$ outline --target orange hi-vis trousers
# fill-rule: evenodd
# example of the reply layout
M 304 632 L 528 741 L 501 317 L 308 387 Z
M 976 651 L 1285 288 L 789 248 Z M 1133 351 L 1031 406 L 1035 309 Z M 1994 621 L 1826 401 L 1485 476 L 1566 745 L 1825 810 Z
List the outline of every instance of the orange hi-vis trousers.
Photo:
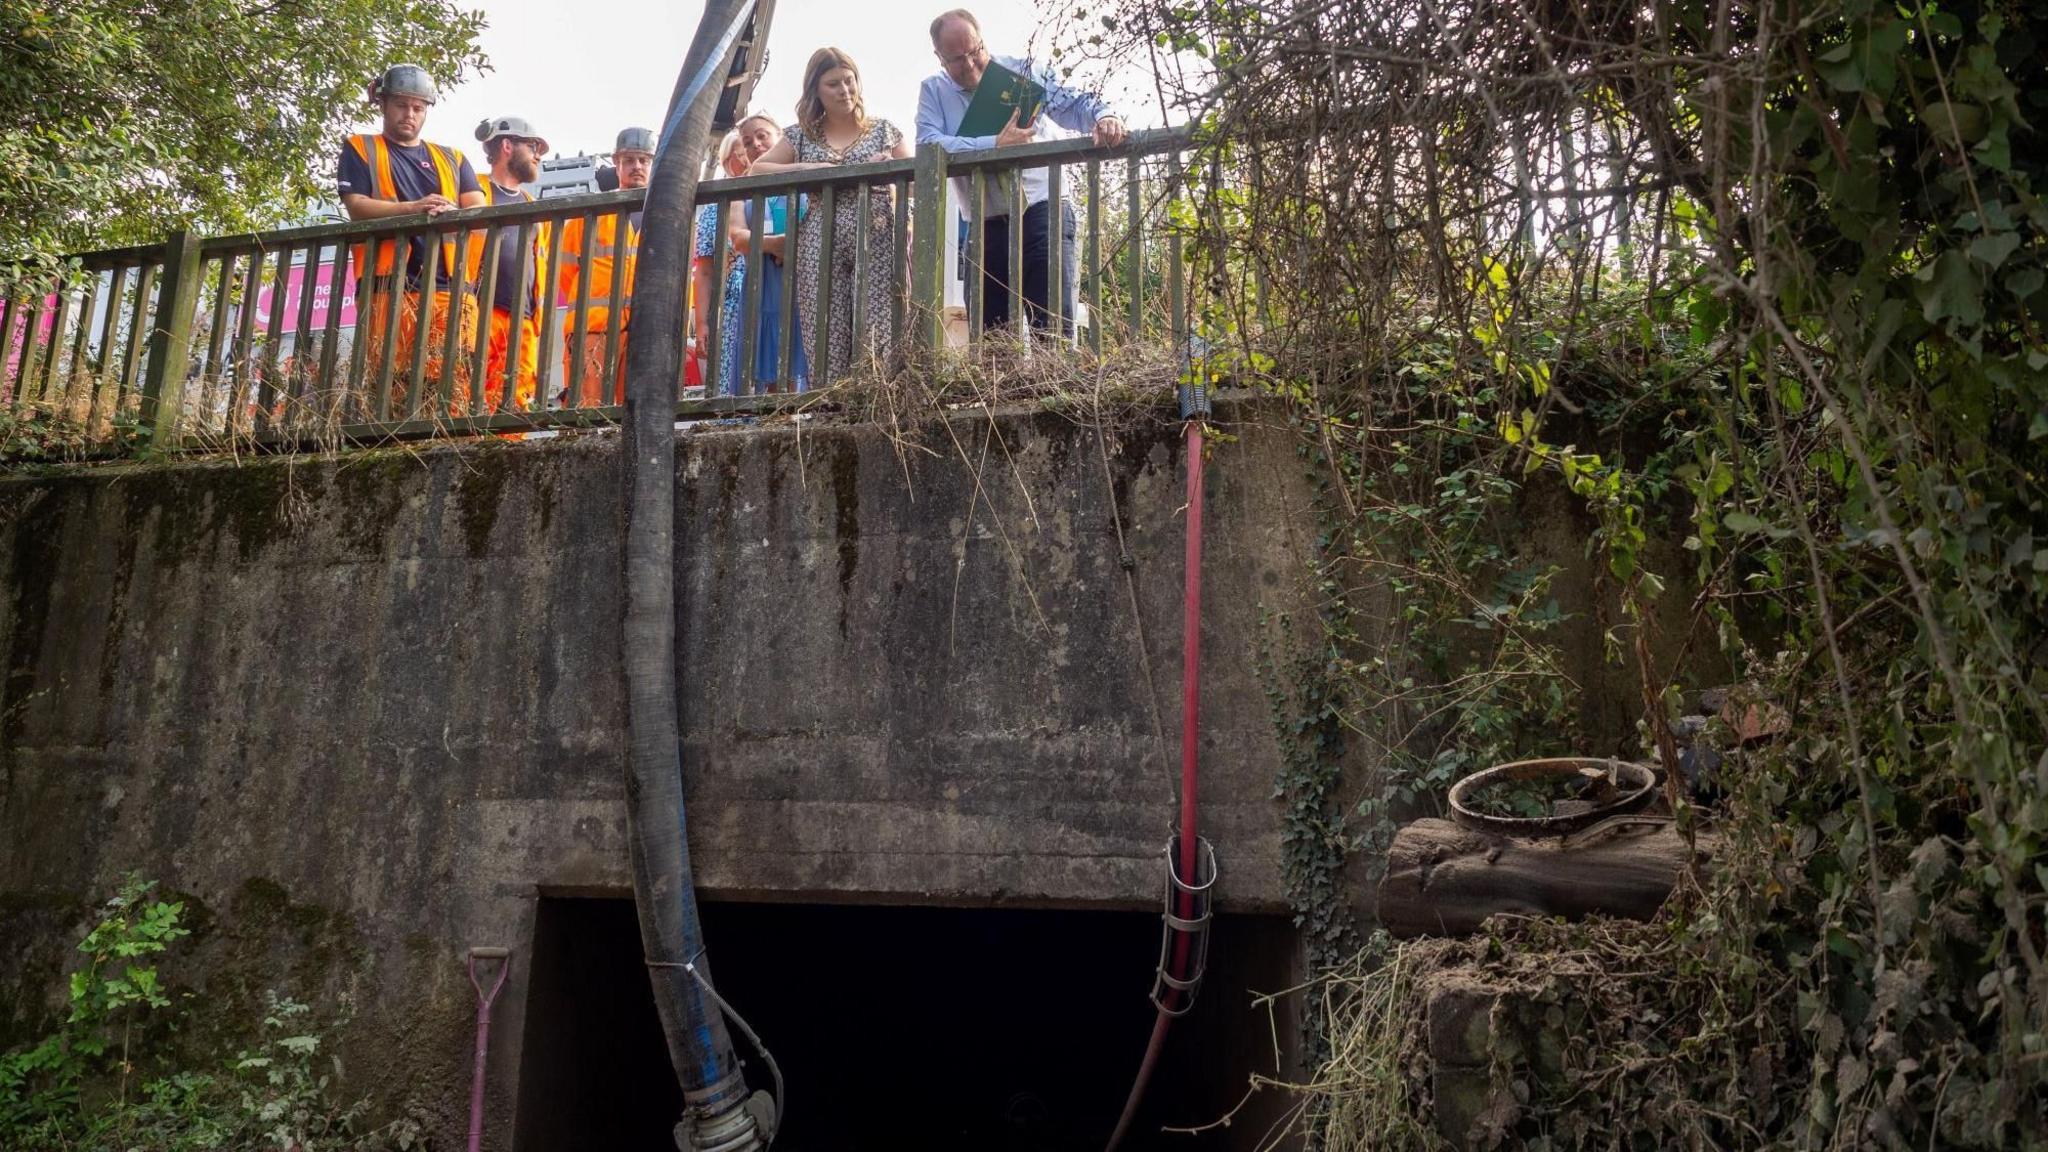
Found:
M 411 415 L 411 367 L 417 347 L 420 293 L 409 290 L 401 293 L 394 354 L 390 418 L 403 420 Z M 457 351 L 455 363 L 450 368 L 452 383 L 449 415 L 467 415 L 469 411 L 471 354 L 476 346 L 479 322 L 478 303 L 474 297 L 465 293 L 457 310 Z M 358 298 L 358 317 L 366 332 L 367 378 L 374 381 L 386 344 L 390 285 L 373 285 Z M 430 301 L 422 377 L 427 395 L 437 392 L 444 379 L 442 356 L 451 306 L 449 292 L 436 290 Z
M 485 409 L 493 412 L 500 410 L 506 364 L 514 322 L 508 310 L 493 308 L 490 315 L 487 375 L 484 385 Z M 537 385 L 538 359 L 538 329 L 534 316 L 527 315 L 517 320 L 520 344 L 514 386 L 515 408 L 524 411 L 532 408 Z
M 572 332 L 564 350 L 562 386 L 568 388 L 576 358 L 581 355 L 584 367 L 577 394 L 568 398 L 567 405 L 575 407 L 598 407 L 606 404 L 604 353 L 608 336 L 605 330 L 587 331 L 581 334 L 580 342 Z M 623 404 L 625 396 L 624 369 L 629 332 L 622 331 L 618 334 L 616 348 L 610 367 L 614 382 L 613 403 Z

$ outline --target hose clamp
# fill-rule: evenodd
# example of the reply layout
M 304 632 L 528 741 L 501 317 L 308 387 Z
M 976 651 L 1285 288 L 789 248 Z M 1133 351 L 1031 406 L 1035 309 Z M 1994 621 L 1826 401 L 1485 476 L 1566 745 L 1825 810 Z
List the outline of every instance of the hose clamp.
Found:
M 1198 835 L 1195 856 L 1196 873 L 1192 881 L 1183 881 L 1177 871 L 1179 836 L 1170 841 L 1166 850 L 1166 875 L 1161 952 L 1150 997 L 1161 1014 L 1178 1018 L 1192 1007 L 1206 971 L 1213 914 L 1213 888 L 1219 871 L 1212 843 Z M 1174 959 L 1177 942 L 1187 963 L 1176 973 Z

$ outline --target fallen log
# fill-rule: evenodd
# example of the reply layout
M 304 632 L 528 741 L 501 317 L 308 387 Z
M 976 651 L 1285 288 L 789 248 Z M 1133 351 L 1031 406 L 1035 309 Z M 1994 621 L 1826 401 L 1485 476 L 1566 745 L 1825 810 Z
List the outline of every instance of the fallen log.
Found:
M 1378 921 L 1396 937 L 1469 934 L 1478 930 L 1487 917 L 1501 912 L 1576 919 L 1593 913 L 1645 921 L 1655 915 L 1685 869 L 1689 846 L 1669 820 L 1650 817 L 1622 817 L 1570 837 L 1520 839 L 1479 831 L 1442 819 L 1421 819 L 1400 828 L 1389 851 L 1387 872 L 1378 889 Z M 1710 857 L 1714 840 L 1703 831 L 1696 842 L 1702 864 Z

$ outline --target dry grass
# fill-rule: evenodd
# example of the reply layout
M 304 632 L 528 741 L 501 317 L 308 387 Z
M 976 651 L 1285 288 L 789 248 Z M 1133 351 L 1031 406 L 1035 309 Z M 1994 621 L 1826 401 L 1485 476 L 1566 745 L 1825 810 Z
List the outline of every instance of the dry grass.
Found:
M 1294 1097 L 1286 1127 L 1268 1135 L 1261 1149 L 1309 1136 L 1326 1152 L 1436 1152 L 1450 1145 L 1436 1127 L 1427 1012 L 1434 995 L 1456 987 L 1501 997 L 1488 1025 L 1496 1039 L 1489 1074 L 1496 1105 L 1481 1121 L 1499 1146 L 1603 1147 L 1650 1135 L 1660 1148 L 1754 1147 L 1798 1105 L 1798 1080 L 1788 1075 L 1786 1038 L 1776 1034 L 1773 1007 L 1789 987 L 1784 974 L 1761 970 L 1709 934 L 1661 924 L 1595 920 L 1577 924 L 1503 916 L 1493 920 L 1489 934 L 1471 938 L 1377 941 L 1344 963 L 1265 1001 L 1301 1008 L 1328 1044 L 1328 1058 L 1303 1081 L 1255 1078 L 1252 1091 L 1282 1091 Z M 1730 1044 L 1749 1054 L 1731 1066 L 1724 1061 Z

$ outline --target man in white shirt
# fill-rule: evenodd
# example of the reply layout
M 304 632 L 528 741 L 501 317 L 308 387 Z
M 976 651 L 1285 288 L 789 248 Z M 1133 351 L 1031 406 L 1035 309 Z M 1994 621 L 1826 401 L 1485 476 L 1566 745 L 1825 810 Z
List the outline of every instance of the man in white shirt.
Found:
M 944 12 L 931 23 L 930 34 L 944 72 L 927 78 L 921 87 L 917 117 L 917 143 L 935 144 L 957 153 L 1029 143 L 1046 135 L 1048 122 L 1075 132 L 1089 133 L 1098 146 L 1115 147 L 1129 135 L 1121 119 L 1108 111 L 1098 96 L 1066 87 L 1048 70 L 1020 57 L 992 57 L 983 41 L 978 20 L 963 8 Z M 1026 126 L 1013 122 L 995 136 L 964 137 L 956 134 L 981 79 L 992 60 L 1043 85 L 1047 95 L 1044 109 Z M 1051 234 L 1047 168 L 1036 168 L 1021 173 L 1026 210 L 1022 221 L 1023 253 L 1022 287 L 1032 328 L 1054 330 L 1054 310 L 1048 299 Z M 982 247 L 984 266 L 980 280 L 985 328 L 998 331 L 1009 323 L 1011 201 L 987 204 Z M 1071 333 L 1076 284 L 1075 219 L 1071 198 L 1062 195 L 1060 228 L 1063 298 L 1058 302 L 1057 332 L 1063 337 Z M 955 188 L 964 205 L 972 194 L 971 184 L 956 178 Z M 971 272 L 966 291 L 977 290 Z

